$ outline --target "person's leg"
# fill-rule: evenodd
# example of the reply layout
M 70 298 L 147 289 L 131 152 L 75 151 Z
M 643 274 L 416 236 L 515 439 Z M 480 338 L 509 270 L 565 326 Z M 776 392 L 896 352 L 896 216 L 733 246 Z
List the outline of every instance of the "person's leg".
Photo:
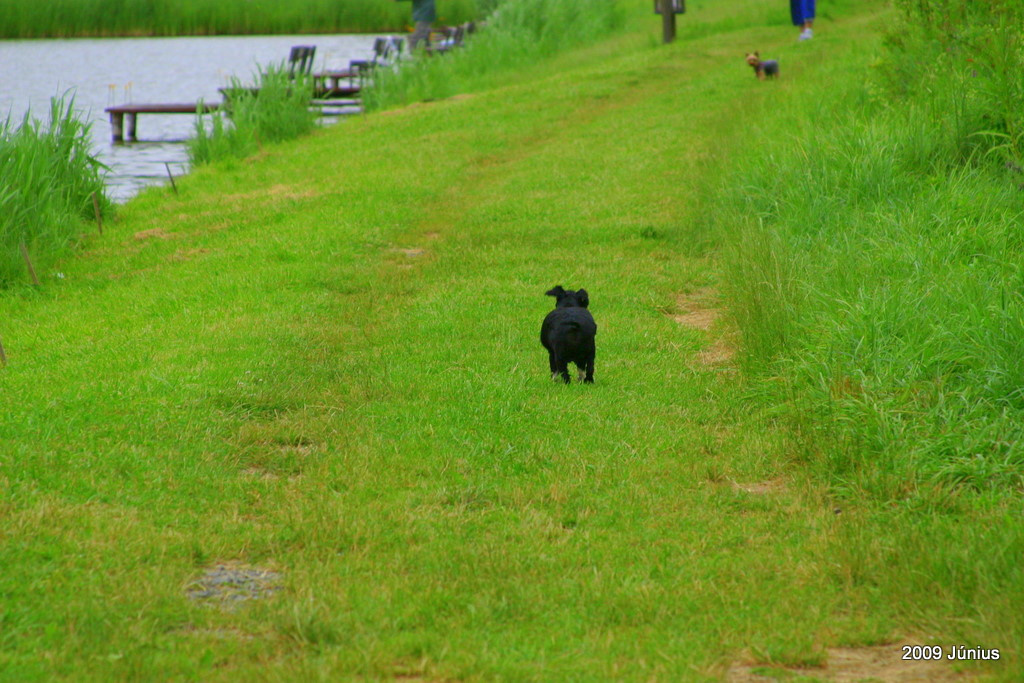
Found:
M 791 19 L 794 26 L 802 26 L 804 21 L 803 12 L 803 0 L 790 0 Z
M 803 0 L 803 32 L 800 37 L 807 40 L 813 36 L 813 25 L 815 17 L 816 4 L 815 0 Z

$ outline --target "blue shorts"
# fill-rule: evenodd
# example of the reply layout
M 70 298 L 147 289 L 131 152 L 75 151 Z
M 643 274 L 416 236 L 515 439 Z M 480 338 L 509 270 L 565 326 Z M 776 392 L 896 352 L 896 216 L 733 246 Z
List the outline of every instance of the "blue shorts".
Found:
M 790 0 L 792 21 L 795 26 L 802 26 L 806 20 L 810 20 L 815 18 L 815 0 Z

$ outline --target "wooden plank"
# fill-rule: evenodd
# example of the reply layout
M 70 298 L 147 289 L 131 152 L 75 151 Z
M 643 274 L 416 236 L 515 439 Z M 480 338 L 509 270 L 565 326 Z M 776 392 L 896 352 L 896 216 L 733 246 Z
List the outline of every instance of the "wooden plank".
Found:
M 123 115 L 128 114 L 154 113 L 175 114 L 199 113 L 200 103 L 148 103 L 146 104 L 129 104 L 112 106 L 105 109 L 106 113 Z M 205 113 L 221 109 L 221 104 L 204 104 L 201 109 Z
M 112 131 L 112 138 L 114 142 L 123 142 L 125 137 L 125 117 L 127 117 L 127 135 L 129 140 L 133 141 L 137 140 L 137 118 L 139 114 L 188 114 L 207 113 L 217 111 L 223 108 L 221 104 L 202 104 L 198 103 L 159 103 L 127 104 L 108 107 L 104 110 L 109 114 Z
M 352 98 L 354 99 L 314 99 L 310 101 L 310 107 L 361 107 L 361 100 Z
M 326 109 L 318 112 L 320 117 L 325 118 L 337 118 L 355 116 L 362 114 L 362 110 L 336 110 Z
M 317 86 L 313 88 L 312 96 L 317 99 L 328 98 L 350 98 L 358 96 L 361 91 L 361 87 L 357 85 L 339 85 L 337 86 Z M 244 92 L 259 96 L 259 88 L 219 88 L 226 101 L 230 101 L 238 92 Z
M 360 86 L 340 86 L 333 87 L 315 88 L 314 97 L 319 99 L 338 98 L 351 98 L 359 95 L 361 91 Z
M 348 69 L 349 70 L 330 71 L 326 71 L 313 74 L 313 80 L 331 80 L 335 81 L 345 79 L 354 78 L 358 76 L 359 72 L 358 70 Z

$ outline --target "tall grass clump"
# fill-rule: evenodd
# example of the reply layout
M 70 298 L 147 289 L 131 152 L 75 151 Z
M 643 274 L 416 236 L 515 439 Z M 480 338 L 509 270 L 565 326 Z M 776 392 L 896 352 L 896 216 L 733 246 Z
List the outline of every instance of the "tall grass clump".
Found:
M 993 154 L 1006 165 L 1020 169 L 1024 164 L 1024 32 L 1024 4 L 1017 0 L 895 0 L 900 15 L 895 29 L 888 34 L 885 58 L 880 72 L 884 93 L 896 107 L 911 102 L 930 105 L 932 121 L 955 139 L 961 156 L 967 157 L 979 151 Z
M 410 4 L 386 0 L 344 0 L 332 2 L 321 0 L 296 0 L 292 2 L 278 2 L 274 0 L 143 0 L 48 0 L 44 3 L 27 3 L 16 0 L 0 0 L 0 38 L 82 37 L 93 36 L 144 36 L 312 33 L 392 32 L 404 29 L 410 22 Z M 443 0 L 438 6 L 440 23 L 455 24 L 478 18 L 478 1 L 489 6 L 488 0 Z
M 21 255 L 22 244 L 29 251 L 37 266 L 65 250 L 81 230 L 82 221 L 95 216 L 94 195 L 102 211 L 109 206 L 101 174 L 104 167 L 90 151 L 89 124 L 82 121 L 74 111 L 73 99 L 51 98 L 48 126 L 44 125 L 27 113 L 19 126 L 14 126 L 9 119 L 0 122 L 0 286 L 25 278 L 25 265 Z
M 870 51 L 858 50 L 836 59 L 835 73 L 817 74 L 818 85 L 792 97 L 789 105 L 774 103 L 753 153 L 736 152 L 737 168 L 716 201 L 729 297 L 744 340 L 746 370 L 767 380 L 762 385 L 805 436 L 808 454 L 834 484 L 870 492 L 885 500 L 900 497 L 923 482 L 986 489 L 1014 490 L 1024 486 L 1024 310 L 1024 210 L 1019 175 L 964 147 L 976 139 L 954 124 L 957 114 L 936 106 L 934 91 L 922 90 L 881 97 L 862 80 L 845 77 L 852 70 L 869 71 Z M 965 97 L 978 121 L 989 127 L 1014 125 L 997 102 Z
M 397 106 L 410 102 L 447 97 L 493 84 L 498 78 L 571 48 L 593 42 L 610 34 L 623 24 L 624 15 L 615 0 L 506 0 L 488 18 L 486 27 L 468 39 L 464 47 L 441 56 L 417 55 L 400 63 L 395 69 L 380 69 L 363 97 L 367 109 L 374 110 Z
M 309 132 L 315 127 L 317 115 L 309 107 L 313 91 L 311 79 L 301 74 L 292 76 L 282 63 L 259 70 L 257 77 L 257 86 L 253 88 L 245 87 L 239 79 L 233 78 L 226 92 L 227 114 L 231 121 L 225 120 L 225 112 L 216 112 L 211 115 L 212 120 L 208 124 L 205 116 L 201 114 L 196 119 L 196 135 L 188 144 L 189 156 L 193 165 L 199 165 L 227 158 L 243 158 L 256 152 L 262 144 L 292 139 Z

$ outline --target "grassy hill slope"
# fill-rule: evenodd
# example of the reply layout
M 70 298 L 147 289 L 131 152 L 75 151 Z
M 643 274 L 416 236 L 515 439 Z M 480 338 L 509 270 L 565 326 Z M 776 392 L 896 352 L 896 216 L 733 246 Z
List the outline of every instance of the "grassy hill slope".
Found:
M 13 290 L 0 298 L 0 331 L 10 362 L 0 372 L 0 597 L 0 674 L 14 680 L 74 679 L 332 680 L 349 677 L 420 679 L 719 678 L 743 665 L 829 674 L 839 658 L 833 648 L 879 646 L 895 667 L 901 640 L 1003 648 L 1003 661 L 970 669 L 1013 678 L 1021 627 L 998 560 L 986 560 L 975 577 L 948 576 L 942 561 L 925 573 L 885 544 L 919 527 L 930 511 L 878 509 L 869 501 L 841 498 L 799 456 L 798 442 L 760 387 L 738 371 L 735 336 L 721 318 L 721 262 L 703 246 L 719 188 L 739 172 L 728 161 L 760 143 L 750 123 L 836 74 L 866 67 L 882 14 L 824 18 L 814 42 L 797 45 L 789 28 L 732 26 L 716 20 L 669 48 L 656 45 L 651 24 L 562 57 L 507 86 L 363 117 L 286 145 L 265 148 L 254 160 L 202 169 L 180 183 L 181 195 L 153 189 L 123 208 L 117 221 L 35 290 Z M 587 288 L 599 327 L 596 384 L 552 384 L 537 334 L 554 284 Z M 781 57 L 784 77 L 777 84 L 756 82 L 741 57 L 753 47 Z M 228 591 L 210 579 L 216 567 L 259 578 Z M 972 507 L 958 519 L 979 530 L 1006 511 Z M 1009 547 L 1017 533 L 1010 525 L 990 531 L 995 547 Z M 977 613 L 957 614 L 973 579 Z M 230 600 L 252 588 L 261 599 Z

